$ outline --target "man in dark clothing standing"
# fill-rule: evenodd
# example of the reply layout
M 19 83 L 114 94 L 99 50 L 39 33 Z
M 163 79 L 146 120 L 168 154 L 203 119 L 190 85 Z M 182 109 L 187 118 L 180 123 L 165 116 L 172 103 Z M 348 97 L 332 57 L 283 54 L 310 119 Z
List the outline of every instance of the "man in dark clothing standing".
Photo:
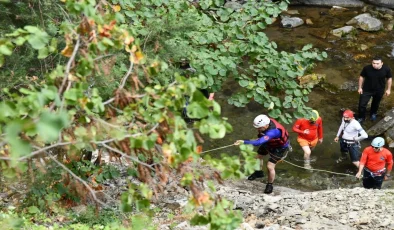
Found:
M 359 85 L 358 92 L 360 95 L 358 113 L 359 111 L 359 116 L 358 120 L 360 123 L 365 120 L 366 108 L 369 101 L 372 96 L 372 101 L 370 113 L 371 119 L 372 121 L 376 120 L 376 116 L 379 106 L 381 100 L 384 95 L 389 96 L 391 91 L 392 80 L 392 76 L 391 69 L 387 65 L 383 65 L 383 61 L 380 57 L 376 57 L 372 59 L 372 64 L 364 67 L 360 75 L 359 80 Z M 387 90 L 385 87 L 387 80 Z

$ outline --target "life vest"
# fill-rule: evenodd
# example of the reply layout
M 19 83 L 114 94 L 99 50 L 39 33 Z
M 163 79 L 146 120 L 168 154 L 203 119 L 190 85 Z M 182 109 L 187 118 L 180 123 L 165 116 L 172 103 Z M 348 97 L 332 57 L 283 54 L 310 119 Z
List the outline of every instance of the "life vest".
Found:
M 265 132 L 271 129 L 276 129 L 280 130 L 281 133 L 281 137 L 279 138 L 270 139 L 266 144 L 267 147 L 270 148 L 275 148 L 282 147 L 288 142 L 289 136 L 288 131 L 279 123 L 275 120 L 271 118 L 270 117 L 270 121 L 271 121 L 268 128 Z M 265 135 L 264 133 L 259 133 L 258 136 L 259 138 Z

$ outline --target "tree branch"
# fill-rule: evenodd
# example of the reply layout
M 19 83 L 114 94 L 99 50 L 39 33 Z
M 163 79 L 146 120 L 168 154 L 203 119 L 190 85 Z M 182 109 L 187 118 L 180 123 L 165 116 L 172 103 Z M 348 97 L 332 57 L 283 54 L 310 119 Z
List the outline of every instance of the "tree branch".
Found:
M 81 182 L 89 191 L 95 201 L 103 206 L 107 207 L 108 205 L 103 202 L 97 198 L 95 193 L 96 193 L 83 179 L 79 177 L 75 174 L 63 164 L 60 162 L 54 157 L 50 154 L 47 153 L 48 156 L 61 167 L 68 173 L 77 180 Z
M 39 149 L 36 151 L 32 152 L 29 154 L 25 156 L 18 158 L 18 161 L 21 161 L 35 156 L 36 155 L 37 155 L 43 152 L 44 151 L 60 146 L 62 146 L 72 144 L 72 142 L 61 142 L 63 143 L 58 143 L 53 145 L 47 146 L 43 148 Z
M 128 78 L 132 72 L 134 63 L 132 62 L 130 62 L 130 66 L 127 72 L 123 78 L 121 82 L 121 86 L 120 84 L 119 89 L 123 89 Z
M 108 55 L 103 55 L 95 58 L 93 61 L 95 61 L 108 57 L 114 56 L 116 54 L 106 54 Z
M 58 93 L 60 98 L 63 91 L 63 90 L 66 84 L 68 78 L 69 72 L 70 74 L 71 65 L 75 59 L 75 57 L 79 48 L 80 44 L 80 35 L 78 35 L 76 44 L 73 51 L 72 55 L 68 61 L 67 66 L 66 64 L 66 69 L 64 77 L 62 83 L 61 88 L 60 86 Z M 54 101 L 49 109 L 49 111 L 52 111 L 54 109 L 55 105 Z M 63 104 L 64 98 L 62 101 L 62 106 Z
M 112 147 L 107 145 L 107 144 L 102 143 L 102 147 L 103 146 L 108 149 L 121 155 L 122 156 L 131 160 L 147 167 L 153 171 L 157 171 L 152 167 L 153 166 L 146 163 L 142 162 L 136 158 L 134 157 L 132 157 L 124 153 L 117 149 L 113 148 Z

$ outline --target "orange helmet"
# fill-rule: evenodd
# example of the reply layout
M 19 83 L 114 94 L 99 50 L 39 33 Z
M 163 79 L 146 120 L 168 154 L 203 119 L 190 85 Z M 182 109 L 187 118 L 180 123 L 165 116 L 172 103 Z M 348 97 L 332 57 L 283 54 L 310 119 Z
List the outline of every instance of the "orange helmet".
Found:
M 349 110 L 345 110 L 343 113 L 344 118 L 345 117 L 354 118 L 354 114 L 353 111 Z

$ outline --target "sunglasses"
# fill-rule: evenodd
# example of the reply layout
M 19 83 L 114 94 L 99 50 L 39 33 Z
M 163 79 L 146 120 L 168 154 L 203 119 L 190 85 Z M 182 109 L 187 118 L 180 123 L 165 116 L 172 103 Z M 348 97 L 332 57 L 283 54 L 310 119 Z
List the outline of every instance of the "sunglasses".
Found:
M 372 146 L 373 149 L 378 150 L 381 148 L 379 147 L 374 147 Z

